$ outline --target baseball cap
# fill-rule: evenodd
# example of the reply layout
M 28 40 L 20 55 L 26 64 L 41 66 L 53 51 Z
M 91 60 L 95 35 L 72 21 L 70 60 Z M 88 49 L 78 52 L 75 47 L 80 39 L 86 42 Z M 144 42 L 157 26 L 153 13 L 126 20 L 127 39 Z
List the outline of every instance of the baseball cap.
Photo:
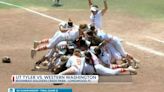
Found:
M 63 30 L 68 30 L 68 23 L 64 22 L 61 22 L 59 25 L 60 29 Z
M 97 11 L 98 9 L 98 8 L 93 6 L 89 9 L 92 11 Z

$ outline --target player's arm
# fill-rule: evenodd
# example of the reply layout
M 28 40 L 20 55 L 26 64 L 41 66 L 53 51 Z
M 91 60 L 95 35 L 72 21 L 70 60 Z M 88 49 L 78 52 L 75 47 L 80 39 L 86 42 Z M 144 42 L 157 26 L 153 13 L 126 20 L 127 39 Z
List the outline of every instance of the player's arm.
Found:
M 104 8 L 103 8 L 101 13 L 102 13 L 103 16 L 108 9 L 107 0 L 103 0 L 104 4 Z
M 91 7 L 93 4 L 92 0 L 88 0 L 89 7 Z

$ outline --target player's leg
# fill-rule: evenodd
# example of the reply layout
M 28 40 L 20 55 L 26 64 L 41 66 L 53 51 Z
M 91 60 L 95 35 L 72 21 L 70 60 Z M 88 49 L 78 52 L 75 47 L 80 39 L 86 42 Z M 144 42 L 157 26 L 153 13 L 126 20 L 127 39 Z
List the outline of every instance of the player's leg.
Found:
M 121 55 L 121 56 L 126 57 L 127 55 L 127 51 L 126 53 L 119 38 L 114 36 L 115 37 L 113 37 L 111 42 L 114 47 Z
M 125 63 L 127 64 L 128 62 L 129 66 L 133 66 L 133 68 L 138 68 L 138 64 L 139 62 L 135 59 L 127 54 L 127 55 L 128 56 L 124 57 L 118 52 L 119 51 L 115 49 L 113 45 L 114 44 L 109 44 L 108 54 L 109 53 L 113 54 L 112 55 L 112 57 L 111 62 L 115 64 L 119 64 L 120 65 L 121 63 L 122 65 L 120 66 L 124 66 L 122 67 L 127 66 L 123 64 L 122 64 L 125 60 L 126 62 Z M 116 67 L 118 67 L 117 65 Z M 114 62 L 114 60 L 115 60 L 115 61 Z M 115 63 L 115 62 L 116 62 L 117 63 Z
M 120 61 L 117 60 L 117 61 L 114 61 L 119 64 L 113 64 L 113 62 L 112 62 L 112 56 L 109 53 L 104 53 L 103 56 L 100 57 L 101 58 L 101 60 L 105 64 L 105 66 L 111 68 L 111 69 L 117 69 L 117 68 L 127 68 L 128 67 L 129 63 L 123 63 Z M 118 62 L 117 62 L 118 61 Z M 120 62 L 120 63 L 119 62 Z
M 123 63 L 121 64 L 110 64 L 110 67 L 108 67 L 112 69 L 123 68 L 127 68 L 129 65 L 129 63 Z
M 121 54 L 118 52 L 112 44 L 108 44 L 108 49 L 107 49 L 109 54 L 111 54 L 112 58 L 110 58 L 116 60 L 116 63 L 119 64 L 120 64 L 120 62 L 122 58 Z
M 46 55 L 45 55 L 40 59 L 36 62 L 34 67 L 35 69 L 39 69 L 40 68 L 39 65 L 45 61 L 47 60 L 48 62 L 48 66 L 50 62 L 49 59 L 50 61 L 50 59 L 53 55 L 55 51 L 56 50 L 52 49 L 51 50 L 50 49 Z
M 56 38 L 56 36 L 60 35 L 61 32 L 60 31 L 56 31 L 58 32 L 54 32 L 56 33 L 50 38 L 43 39 L 39 41 L 34 41 L 34 47 L 35 49 L 38 45 L 48 43 L 52 40 Z
M 96 70 L 98 74 L 103 75 L 115 75 L 125 72 L 129 72 L 135 74 L 137 73 L 136 70 L 131 67 L 125 68 L 112 69 L 105 67 L 100 64 L 96 64 L 98 65 L 95 65 Z
M 47 60 L 47 57 L 43 56 L 42 58 L 38 60 L 35 64 L 34 69 L 40 69 L 40 66 L 39 65 L 46 60 Z
M 108 52 L 101 50 L 103 51 L 99 56 L 101 57 L 99 57 L 104 64 L 109 65 L 111 64 L 111 57 L 112 59 L 111 53 L 106 53 Z
M 53 49 L 52 49 L 49 51 L 48 52 L 45 56 L 47 57 L 48 64 L 46 65 L 48 65 L 48 69 L 51 69 L 52 68 L 54 64 L 53 59 L 54 57 L 53 56 L 56 50 L 55 49 L 54 47 Z
M 31 49 L 31 58 L 35 58 L 33 57 L 35 56 L 37 51 L 41 51 L 49 49 L 48 48 L 48 46 L 47 45 L 43 45 L 43 46 L 35 48 L 36 49 L 32 48 L 34 49 Z
M 40 44 L 44 44 L 49 43 L 50 39 L 43 39 L 39 41 L 34 41 L 34 46 L 32 47 L 37 48 Z
M 126 52 L 122 45 L 121 40 L 117 37 L 114 36 L 111 42 L 115 48 L 121 55 L 123 57 L 128 59 L 133 60 L 133 62 L 137 63 L 139 61 L 137 60 L 131 56 L 131 55 Z
M 41 51 L 54 48 L 58 43 L 64 40 L 62 36 L 63 35 L 57 35 L 51 39 L 48 45 L 44 45 L 36 48 L 31 49 L 31 58 L 35 58 L 33 57 L 35 56 L 37 51 Z
M 49 38 L 43 39 L 39 41 L 34 41 L 34 46 L 32 47 L 37 48 L 37 46 L 41 45 L 39 44 L 44 44 L 49 43 L 54 37 L 54 40 L 56 36 L 60 34 L 59 30 L 58 32 L 55 33 L 52 37 L 53 38 Z

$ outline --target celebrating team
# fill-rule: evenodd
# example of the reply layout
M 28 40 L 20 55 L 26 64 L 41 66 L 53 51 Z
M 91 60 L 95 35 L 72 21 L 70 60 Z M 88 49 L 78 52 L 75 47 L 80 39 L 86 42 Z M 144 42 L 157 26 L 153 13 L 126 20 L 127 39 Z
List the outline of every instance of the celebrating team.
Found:
M 74 25 L 74 24 L 70 18 L 67 22 L 63 22 L 59 24 L 59 31 L 56 32 L 53 37 L 48 39 L 44 39 L 40 41 L 34 41 L 34 47 L 31 51 L 31 56 L 33 59 L 36 54 L 36 52 L 49 49 L 49 52 L 36 62 L 35 67 L 35 69 L 39 69 L 39 65 L 46 60 L 48 61 L 48 69 L 49 69 L 56 74 L 63 75 L 77 74 L 78 75 L 85 74 L 110 75 L 114 75 L 119 74 L 125 72 L 129 72 L 133 74 L 137 74 L 136 69 L 138 67 L 137 63 L 139 63 L 134 58 L 125 51 L 119 38 L 115 36 L 113 36 L 102 31 L 102 17 L 108 9 L 107 2 L 106 0 L 103 0 L 104 4 L 104 9 L 100 10 L 98 6 L 93 4 L 92 0 L 88 0 L 89 5 L 91 13 L 90 18 L 91 21 L 90 24 L 81 24 L 78 26 Z

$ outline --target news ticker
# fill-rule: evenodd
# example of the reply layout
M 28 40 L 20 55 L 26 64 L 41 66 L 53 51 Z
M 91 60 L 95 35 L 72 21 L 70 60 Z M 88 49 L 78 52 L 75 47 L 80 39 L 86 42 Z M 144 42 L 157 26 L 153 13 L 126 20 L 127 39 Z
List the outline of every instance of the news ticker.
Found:
M 84 84 L 88 83 L 90 84 L 94 83 L 98 83 L 99 77 L 98 75 L 12 75 L 11 79 L 13 84 L 26 83 L 24 84 L 30 83 L 28 84 L 33 84 L 38 83 L 36 84 L 43 83 L 50 83 L 48 84 L 57 83 L 79 83 L 77 84 L 82 83 L 86 83 Z
M 8 92 L 72 92 L 72 89 L 70 88 L 10 88 L 9 87 Z

